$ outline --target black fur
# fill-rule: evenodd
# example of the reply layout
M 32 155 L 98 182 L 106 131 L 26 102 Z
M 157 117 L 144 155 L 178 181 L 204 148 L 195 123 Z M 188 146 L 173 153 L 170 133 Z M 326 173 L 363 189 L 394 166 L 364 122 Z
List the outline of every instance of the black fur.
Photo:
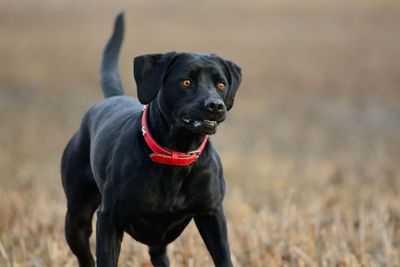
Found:
M 98 266 L 105 267 L 117 266 L 120 246 L 124 232 L 148 246 L 153 266 L 169 266 L 166 250 L 167 245 L 179 236 L 190 221 L 194 220 L 216 266 L 232 266 L 227 235 L 226 223 L 222 205 L 225 190 L 225 186 L 220 158 L 210 142 L 195 163 L 181 167 L 158 164 L 150 160 L 149 156 L 151 152 L 144 140 L 141 129 L 142 104 L 149 104 L 148 124 L 152 135 L 159 144 L 170 149 L 184 152 L 196 149 L 207 134 L 215 134 L 218 124 L 225 120 L 227 111 L 232 107 L 235 94 L 241 79 L 240 67 L 213 54 L 185 53 L 172 53 L 140 56 L 134 59 L 134 74 L 137 85 L 139 102 L 136 98 L 123 96 L 122 85 L 118 74 L 117 61 L 123 33 L 123 15 L 119 14 L 116 21 L 114 32 L 105 50 L 102 66 L 102 83 L 104 94 L 107 98 L 91 107 L 84 117 L 80 127 L 68 144 L 63 154 L 61 171 L 63 184 L 68 204 L 65 226 L 66 239 L 71 249 L 78 259 L 80 266 L 95 266 L 89 244 L 93 214 L 98 209 L 96 252 Z M 180 82 L 185 79 L 191 80 L 191 88 L 184 88 Z M 216 86 L 221 82 L 227 86 L 222 90 Z

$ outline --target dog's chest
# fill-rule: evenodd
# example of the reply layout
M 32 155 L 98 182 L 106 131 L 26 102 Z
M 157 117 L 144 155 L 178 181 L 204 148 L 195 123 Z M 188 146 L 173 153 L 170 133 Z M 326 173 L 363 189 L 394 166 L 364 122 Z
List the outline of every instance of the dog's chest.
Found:
M 153 216 L 169 214 L 196 215 L 194 214 L 211 212 L 222 202 L 223 194 L 223 185 L 219 179 L 215 177 L 200 174 L 190 175 L 186 172 L 175 173 L 169 172 L 164 172 L 160 173 L 156 173 L 157 178 L 141 179 L 141 183 L 134 182 L 130 185 L 125 185 L 119 196 L 118 205 L 117 209 L 132 218 L 136 218 L 142 215 L 151 215 Z
M 207 213 L 213 213 L 221 203 L 223 198 L 224 184 L 222 178 L 212 175 L 212 172 L 206 171 L 202 171 L 190 172 L 190 170 L 182 168 L 169 170 L 167 168 L 162 171 L 153 170 L 147 173 L 147 176 L 140 176 L 123 185 L 121 189 L 114 207 L 117 223 L 121 226 L 133 237 L 139 241 L 147 244 L 168 243 L 174 239 L 179 235 L 194 216 Z
M 139 201 L 143 207 L 142 211 L 146 213 L 148 212 L 154 214 L 176 213 L 187 214 L 193 214 L 213 209 L 215 201 L 219 196 L 219 192 L 215 188 L 198 184 L 192 181 L 175 182 L 171 182 L 166 178 L 158 183 L 152 184 L 143 194 Z
M 144 208 L 144 212 L 148 212 L 158 214 L 170 213 L 179 212 L 188 212 L 192 203 L 191 199 L 187 191 L 182 190 L 181 186 L 177 185 L 173 185 L 166 183 L 162 184 L 154 187 L 147 192 L 147 196 L 144 197 L 143 200 L 144 207 L 148 207 L 149 209 Z
M 123 215 L 119 220 L 127 233 L 140 242 L 151 245 L 167 244 L 175 239 L 183 230 L 193 217 L 199 214 L 212 212 L 217 206 L 216 201 L 212 201 L 204 195 L 198 198 L 194 198 L 190 196 L 190 192 L 183 189 L 177 190 L 177 188 L 165 186 L 160 186 L 151 188 L 139 198 L 135 199 L 128 210 L 124 208 Z

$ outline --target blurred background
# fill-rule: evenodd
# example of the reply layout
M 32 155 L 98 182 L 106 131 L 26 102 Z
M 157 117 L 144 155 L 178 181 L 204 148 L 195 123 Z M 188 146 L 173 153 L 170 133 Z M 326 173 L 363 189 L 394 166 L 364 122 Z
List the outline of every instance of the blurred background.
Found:
M 120 69 L 127 95 L 137 95 L 132 73 L 133 56 L 154 52 L 181 51 L 214 52 L 237 63 L 243 70 L 243 82 L 229 117 L 212 139 L 222 155 L 228 189 L 225 206 L 229 224 L 229 237 L 235 266 L 400 266 L 400 260 L 400 97 L 400 1 L 388 0 L 315 1 L 311 0 L 189 1 L 176 0 L 56 1 L 2 0 L 0 4 L 0 266 L 78 266 L 64 239 L 63 227 L 66 204 L 60 181 L 59 169 L 62 150 L 77 128 L 84 113 L 92 104 L 103 98 L 99 85 L 99 68 L 102 50 L 111 32 L 115 15 L 122 9 L 126 11 L 126 32 L 120 60 Z M 168 247 L 172 266 L 213 266 L 196 228 L 191 224 L 181 237 Z M 125 236 L 119 266 L 150 266 L 147 248 Z

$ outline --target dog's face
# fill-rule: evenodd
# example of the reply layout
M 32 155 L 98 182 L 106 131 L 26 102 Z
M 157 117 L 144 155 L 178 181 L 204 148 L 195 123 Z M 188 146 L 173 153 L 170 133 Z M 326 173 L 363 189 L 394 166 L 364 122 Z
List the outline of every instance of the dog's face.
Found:
M 218 124 L 225 120 L 227 111 L 231 109 L 233 105 L 235 94 L 240 84 L 241 78 L 241 71 L 239 67 L 232 62 L 221 58 L 213 54 L 185 53 L 179 53 L 171 52 L 171 53 L 140 56 L 135 58 L 134 63 L 134 74 L 137 85 L 138 95 L 139 101 L 143 104 L 147 104 L 153 101 L 157 102 L 163 115 L 166 116 L 175 128 L 183 127 L 197 133 L 210 134 L 215 134 Z

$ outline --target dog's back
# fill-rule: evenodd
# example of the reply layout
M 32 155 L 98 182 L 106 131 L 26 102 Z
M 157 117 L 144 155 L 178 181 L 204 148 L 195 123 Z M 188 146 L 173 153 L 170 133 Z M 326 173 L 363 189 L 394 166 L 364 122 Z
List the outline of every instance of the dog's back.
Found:
M 109 149 L 118 138 L 119 131 L 114 130 L 121 127 L 129 118 L 133 123 L 144 106 L 134 97 L 123 96 L 124 92 L 119 74 L 118 61 L 124 33 L 124 23 L 123 12 L 116 17 L 113 33 L 104 50 L 101 66 L 101 88 L 106 99 L 96 103 L 88 110 L 84 116 L 79 130 L 71 139 L 63 153 L 61 168 L 62 178 L 64 189 L 67 190 L 67 177 L 76 175 L 69 174 L 69 170 L 76 169 L 75 165 L 84 165 L 87 170 L 84 180 L 88 180 L 92 183 L 94 177 L 100 177 L 97 173 L 105 168 L 95 168 L 94 165 L 99 165 L 105 159 L 96 158 L 96 155 L 103 155 L 97 149 L 101 149 L 105 150 Z M 98 187 L 102 188 L 102 181 L 96 178 Z M 98 170 L 92 173 L 88 170 Z M 102 144 L 96 146 L 95 144 Z

